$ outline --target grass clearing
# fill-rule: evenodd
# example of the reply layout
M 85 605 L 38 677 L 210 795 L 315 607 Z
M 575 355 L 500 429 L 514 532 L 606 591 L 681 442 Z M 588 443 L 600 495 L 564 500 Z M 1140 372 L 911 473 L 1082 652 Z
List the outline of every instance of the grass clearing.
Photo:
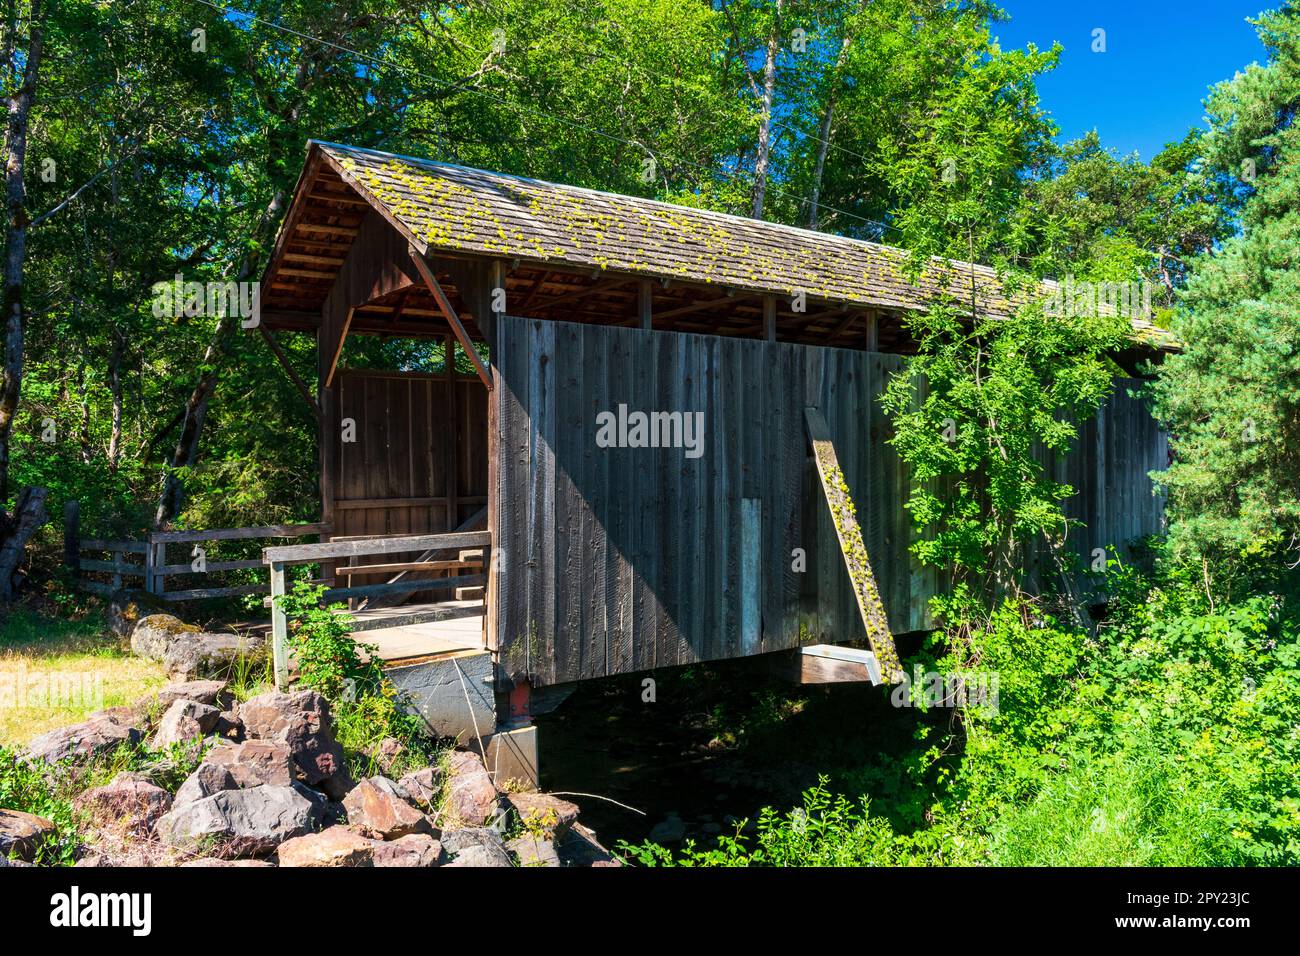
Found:
M 20 608 L 0 616 L 0 746 L 24 747 L 33 736 L 80 720 L 97 710 L 131 703 L 167 682 L 161 664 L 138 658 L 123 650 L 118 639 L 109 633 L 97 616 L 71 620 Z

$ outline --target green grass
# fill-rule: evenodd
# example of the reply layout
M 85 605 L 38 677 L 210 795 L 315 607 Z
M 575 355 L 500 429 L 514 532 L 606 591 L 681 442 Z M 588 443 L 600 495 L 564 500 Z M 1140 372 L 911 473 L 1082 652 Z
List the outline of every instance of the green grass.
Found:
M 95 616 L 76 621 L 19 608 L 0 616 L 0 746 L 23 747 L 36 735 L 75 722 L 100 709 L 129 704 L 166 682 L 161 665 L 132 656 Z
M 1051 779 L 1032 801 L 1010 807 L 996 825 L 989 841 L 991 864 L 1010 866 L 1227 866 L 1232 860 L 1231 835 L 1222 810 L 1220 795 L 1202 786 L 1191 790 L 1177 773 L 1171 759 L 1150 751 L 1125 751 L 1113 758 L 1073 768 Z

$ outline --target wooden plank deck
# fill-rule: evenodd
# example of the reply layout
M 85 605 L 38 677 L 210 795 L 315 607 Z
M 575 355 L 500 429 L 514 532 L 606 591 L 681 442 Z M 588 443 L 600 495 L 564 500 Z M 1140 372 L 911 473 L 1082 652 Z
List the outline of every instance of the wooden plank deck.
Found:
M 385 662 L 405 662 L 443 655 L 483 649 L 483 601 L 479 600 L 444 601 L 433 604 L 410 604 L 392 607 L 370 608 L 349 613 L 358 626 L 352 635 L 358 642 L 377 646 L 377 656 Z M 434 611 L 448 613 L 441 620 L 411 622 L 414 616 Z

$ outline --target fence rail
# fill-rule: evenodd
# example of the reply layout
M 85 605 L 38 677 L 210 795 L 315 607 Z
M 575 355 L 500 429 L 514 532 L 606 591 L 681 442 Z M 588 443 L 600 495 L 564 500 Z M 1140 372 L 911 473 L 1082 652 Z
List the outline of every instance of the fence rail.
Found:
M 337 540 L 315 544 L 302 544 L 265 548 L 262 561 L 269 567 L 275 685 L 282 690 L 288 686 L 287 618 L 280 598 L 286 593 L 286 568 L 292 565 L 397 553 L 422 552 L 419 561 L 378 564 L 386 571 L 402 572 L 426 569 L 424 565 L 437 564 L 449 566 L 430 570 L 475 569 L 487 567 L 492 535 L 487 531 L 475 531 Z M 394 580 L 387 583 L 330 588 L 324 595 L 327 600 L 363 598 L 486 585 L 487 575 L 479 573 L 441 578 Z M 442 619 L 448 616 L 448 611 L 435 605 L 422 612 L 413 612 L 403 624 Z M 474 551 L 455 560 L 430 561 L 439 551 Z M 358 572 L 346 567 L 347 577 Z
M 260 568 L 264 565 L 261 558 L 180 563 L 168 563 L 167 547 L 187 544 L 196 546 L 203 542 L 287 538 L 329 534 L 329 526 L 324 524 L 288 524 L 189 531 L 152 532 L 144 539 L 81 538 L 78 501 L 69 501 L 64 508 L 64 560 L 79 589 L 107 597 L 129 582 L 166 601 L 174 602 L 270 592 L 268 584 L 256 583 L 210 587 L 190 587 L 172 591 L 167 588 L 169 578 Z M 107 581 L 86 577 L 87 572 L 110 576 Z

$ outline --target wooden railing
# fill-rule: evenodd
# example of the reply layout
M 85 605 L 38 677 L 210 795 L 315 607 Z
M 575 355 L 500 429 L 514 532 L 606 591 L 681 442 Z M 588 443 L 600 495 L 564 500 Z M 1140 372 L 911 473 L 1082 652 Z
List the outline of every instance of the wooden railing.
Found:
M 168 565 L 168 546 L 191 545 L 190 550 L 202 542 L 287 538 L 328 534 L 329 526 L 322 524 L 281 525 L 189 531 L 152 532 L 143 539 L 101 539 L 80 537 L 78 504 L 73 501 L 66 504 L 64 512 L 64 544 L 65 562 L 78 588 L 107 597 L 125 584 L 131 583 L 164 600 L 174 602 L 269 592 L 267 583 L 253 583 L 213 587 L 194 587 L 168 591 L 166 579 L 180 576 L 201 575 L 263 567 L 261 557 L 223 561 L 193 560 Z M 86 577 L 87 572 L 111 575 L 107 582 Z
M 274 666 L 276 686 L 283 691 L 288 684 L 287 620 L 281 599 L 286 592 L 286 568 L 290 566 L 345 560 L 349 562 L 343 569 L 348 575 L 443 571 L 474 564 L 489 567 L 491 534 L 487 531 L 417 535 L 339 540 L 317 543 L 264 548 L 262 562 L 269 567 Z M 485 586 L 488 575 L 480 573 L 447 577 L 391 580 L 386 583 L 330 588 L 324 592 L 324 600 L 367 599 L 445 589 Z M 467 616 L 478 613 L 472 609 L 431 607 L 402 617 L 401 624 L 411 624 Z M 420 552 L 417 561 L 357 563 L 355 559 L 365 556 L 400 554 Z M 440 552 L 481 549 L 483 553 L 472 561 L 435 559 Z M 378 626 L 392 626 L 390 618 Z

